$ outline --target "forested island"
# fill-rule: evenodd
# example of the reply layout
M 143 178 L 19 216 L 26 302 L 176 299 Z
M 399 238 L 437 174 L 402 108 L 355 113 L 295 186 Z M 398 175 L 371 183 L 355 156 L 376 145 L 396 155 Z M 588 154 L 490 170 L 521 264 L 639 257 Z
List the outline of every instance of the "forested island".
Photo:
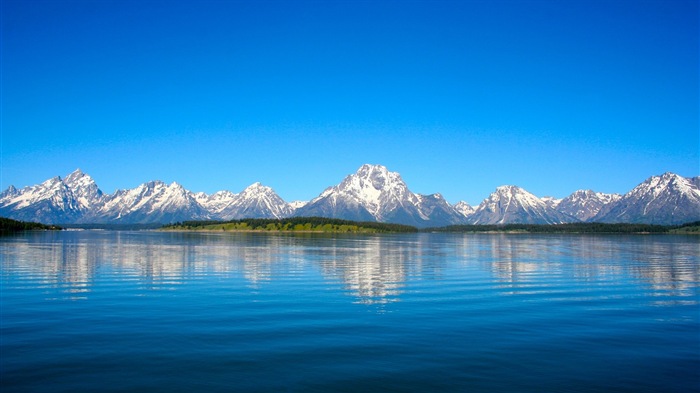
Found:
M 59 230 L 63 228 L 55 225 L 46 225 L 41 223 L 20 221 L 2 217 L 0 217 L 0 234 L 17 232 L 29 230 Z
M 419 232 L 416 227 L 406 225 L 374 222 L 362 222 L 320 217 L 291 217 L 283 219 L 243 219 L 227 221 L 185 221 L 167 225 L 160 229 L 165 230 L 210 231 L 249 231 L 272 232 L 311 232 L 334 233 L 404 233 Z

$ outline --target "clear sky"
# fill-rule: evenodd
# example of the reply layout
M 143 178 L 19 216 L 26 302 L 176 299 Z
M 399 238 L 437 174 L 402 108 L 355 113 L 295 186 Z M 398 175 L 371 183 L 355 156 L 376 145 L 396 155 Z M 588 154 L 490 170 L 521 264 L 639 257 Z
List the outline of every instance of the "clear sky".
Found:
M 242 190 L 256 180 L 273 188 L 287 201 L 311 199 L 366 163 L 381 164 L 401 174 L 413 193 L 441 193 L 452 203 L 463 199 L 475 206 L 500 185 L 515 184 L 539 196 L 564 197 L 578 189 L 625 193 L 648 177 L 670 171 L 686 176 L 700 175 L 699 18 L 698 0 L 436 1 L 172 1 L 119 1 L 2 0 L 1 98 L 1 188 L 32 185 L 79 168 L 93 177 L 104 192 L 133 187 L 150 180 L 176 181 L 192 191 Z

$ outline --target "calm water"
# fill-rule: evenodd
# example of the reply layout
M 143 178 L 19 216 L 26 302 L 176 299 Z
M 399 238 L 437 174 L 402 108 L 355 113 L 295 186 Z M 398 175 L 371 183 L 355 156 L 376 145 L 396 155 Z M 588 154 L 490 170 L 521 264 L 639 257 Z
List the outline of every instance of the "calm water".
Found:
M 1 284 L 0 377 L 1 391 L 243 391 L 354 392 L 377 391 L 541 392 L 700 392 L 700 236 L 614 236 L 467 234 L 411 234 L 376 236 L 347 236 L 83 231 L 39 233 L 0 238 Z

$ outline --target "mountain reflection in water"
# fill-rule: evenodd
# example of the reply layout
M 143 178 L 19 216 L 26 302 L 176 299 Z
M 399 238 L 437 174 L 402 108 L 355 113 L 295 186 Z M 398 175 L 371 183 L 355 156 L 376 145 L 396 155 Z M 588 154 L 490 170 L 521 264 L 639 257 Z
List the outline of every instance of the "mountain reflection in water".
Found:
M 466 234 L 417 233 L 375 235 L 70 231 L 64 232 L 36 232 L 0 237 L 0 380 L 3 391 L 103 391 L 312 392 L 417 391 L 482 392 L 700 392 L 700 348 L 698 304 L 700 300 L 700 240 L 697 236 Z
M 30 235 L 2 250 L 4 271 L 56 288 L 76 299 L 89 297 L 93 283 L 100 274 L 117 274 L 125 280 L 137 280 L 141 288 L 147 290 L 173 289 L 199 277 L 213 275 L 243 278 L 249 288 L 264 288 L 267 283 L 283 277 L 293 277 L 309 269 L 317 270 L 327 282 L 339 282 L 357 302 L 370 304 L 400 301 L 407 282 L 413 280 L 449 280 L 454 264 L 481 274 L 491 275 L 504 291 L 514 294 L 546 289 L 547 282 L 578 282 L 594 280 L 603 284 L 635 279 L 648 283 L 661 305 L 665 296 L 681 297 L 691 296 L 700 281 L 698 266 L 698 243 L 694 237 L 680 243 L 671 236 L 473 234 L 469 235 L 442 234 L 356 235 L 227 233 L 180 233 L 83 231 Z

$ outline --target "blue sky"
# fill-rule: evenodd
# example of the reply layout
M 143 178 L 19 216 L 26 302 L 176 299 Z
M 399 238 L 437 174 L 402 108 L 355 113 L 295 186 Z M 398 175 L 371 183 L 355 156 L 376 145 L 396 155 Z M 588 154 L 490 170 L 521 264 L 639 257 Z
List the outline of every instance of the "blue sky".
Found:
M 670 171 L 686 176 L 700 175 L 699 12 L 697 1 L 267 1 L 118 1 L 2 0 L 1 188 L 29 186 L 79 168 L 92 176 L 104 192 L 133 187 L 150 180 L 176 181 L 193 191 L 241 190 L 256 180 L 274 188 L 285 200 L 309 200 L 365 163 L 382 164 L 402 175 L 412 191 L 425 194 L 440 192 L 451 202 L 479 203 L 499 185 L 516 184 L 539 196 L 563 197 L 579 189 L 624 193 L 648 177 Z

